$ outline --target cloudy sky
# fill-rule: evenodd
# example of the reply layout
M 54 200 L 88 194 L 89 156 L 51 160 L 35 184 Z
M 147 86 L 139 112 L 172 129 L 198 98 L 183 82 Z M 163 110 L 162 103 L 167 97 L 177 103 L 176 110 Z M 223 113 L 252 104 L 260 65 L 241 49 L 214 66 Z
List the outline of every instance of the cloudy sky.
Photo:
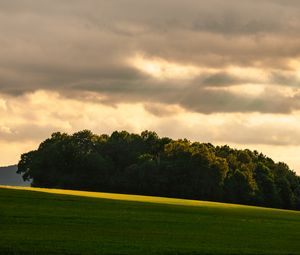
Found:
M 161 136 L 184 138 L 217 144 L 228 144 L 234 147 L 256 149 L 278 161 L 283 161 L 300 174 L 300 0 L 184 0 L 72 0 L 0 0 L 0 165 L 16 164 L 21 154 L 33 149 L 53 132 L 58 131 L 71 133 L 83 129 L 89 129 L 97 133 L 110 133 L 115 130 L 126 130 L 130 132 L 140 132 L 146 129 L 155 131 Z

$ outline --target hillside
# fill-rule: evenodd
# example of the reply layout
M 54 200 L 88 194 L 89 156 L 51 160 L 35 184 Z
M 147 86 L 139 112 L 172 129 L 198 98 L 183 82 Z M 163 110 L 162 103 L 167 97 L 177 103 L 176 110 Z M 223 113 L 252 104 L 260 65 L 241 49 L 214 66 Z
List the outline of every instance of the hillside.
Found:
M 30 186 L 30 182 L 25 182 L 20 175 L 16 173 L 17 169 L 17 166 L 15 165 L 11 165 L 13 166 L 1 167 L 0 168 L 0 185 L 4 185 L 19 186 Z
M 234 149 L 226 145 L 222 146 L 215 146 L 209 143 L 192 142 L 186 139 L 173 140 L 167 137 L 160 138 L 155 132 L 145 130 L 140 134 L 129 133 L 125 131 L 116 131 L 109 135 L 104 134 L 98 135 L 87 130 L 83 130 L 70 135 L 58 132 L 53 134 L 39 145 L 37 149 L 23 154 L 18 164 L 18 171 L 26 179 L 31 180 L 34 187 L 71 189 L 119 193 L 147 195 L 223 202 L 263 206 L 279 208 L 300 210 L 300 177 L 283 162 L 275 162 L 265 155 L 256 151 Z
M 1 220 L 0 243 L 0 254 L 136 254 L 259 254 L 300 254 L 299 230 L 300 226 L 300 212 L 207 202 L 164 198 L 101 193 L 60 190 L 34 189 L 30 188 L 8 189 L 1 187 L 0 192 L 0 208 Z

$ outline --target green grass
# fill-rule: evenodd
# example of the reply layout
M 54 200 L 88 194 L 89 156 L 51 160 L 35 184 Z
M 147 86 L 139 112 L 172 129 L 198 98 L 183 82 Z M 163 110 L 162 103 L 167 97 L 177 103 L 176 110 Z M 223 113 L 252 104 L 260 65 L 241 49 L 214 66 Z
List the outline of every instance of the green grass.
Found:
M 280 210 L 187 200 L 88 192 L 37 189 L 38 193 L 32 189 L 23 190 L 15 188 L 1 187 L 0 192 L 0 254 L 143 254 L 278 254 L 300 254 L 300 212 Z

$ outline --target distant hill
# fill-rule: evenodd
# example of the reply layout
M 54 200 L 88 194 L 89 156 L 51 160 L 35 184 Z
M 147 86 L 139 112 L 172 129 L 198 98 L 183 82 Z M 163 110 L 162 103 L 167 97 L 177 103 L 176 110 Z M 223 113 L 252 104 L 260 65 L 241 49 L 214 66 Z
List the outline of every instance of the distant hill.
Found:
M 21 175 L 16 173 L 17 169 L 17 165 L 11 165 L 13 166 L 1 167 L 0 168 L 0 185 L 4 185 L 19 186 L 30 186 L 30 182 L 24 182 Z

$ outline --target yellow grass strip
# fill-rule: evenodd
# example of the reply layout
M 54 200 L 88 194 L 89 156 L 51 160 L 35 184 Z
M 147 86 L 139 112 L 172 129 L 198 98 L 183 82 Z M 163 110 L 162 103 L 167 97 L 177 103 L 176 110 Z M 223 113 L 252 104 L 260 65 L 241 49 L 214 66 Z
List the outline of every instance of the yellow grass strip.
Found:
M 205 207 L 226 208 L 238 208 L 266 210 L 275 210 L 269 208 L 250 206 L 243 205 L 222 203 L 184 199 L 171 198 L 151 196 L 136 195 L 120 194 L 115 193 L 93 192 L 88 191 L 68 190 L 60 189 L 38 188 L 29 187 L 11 186 L 1 186 L 0 184 L 0 188 L 32 191 L 50 193 L 54 194 L 71 195 L 76 196 L 97 198 L 118 200 L 153 203 L 174 205 L 189 206 Z M 289 210 L 274 209 L 280 211 L 287 211 Z M 291 212 L 300 213 L 300 212 L 296 211 L 289 211 Z

